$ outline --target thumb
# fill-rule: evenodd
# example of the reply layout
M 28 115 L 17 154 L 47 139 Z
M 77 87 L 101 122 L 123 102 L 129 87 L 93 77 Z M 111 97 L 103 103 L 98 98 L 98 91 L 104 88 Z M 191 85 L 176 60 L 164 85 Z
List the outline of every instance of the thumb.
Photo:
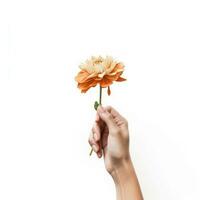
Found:
M 102 120 L 105 122 L 109 129 L 109 130 L 112 129 L 116 129 L 117 127 L 117 126 L 114 120 L 112 115 L 105 109 L 101 106 L 99 106 L 97 110 L 97 112 Z

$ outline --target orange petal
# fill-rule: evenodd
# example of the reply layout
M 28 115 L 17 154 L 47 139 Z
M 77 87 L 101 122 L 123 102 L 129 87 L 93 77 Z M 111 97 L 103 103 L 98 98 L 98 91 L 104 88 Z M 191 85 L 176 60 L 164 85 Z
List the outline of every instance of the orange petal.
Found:
M 84 93 L 92 87 L 96 86 L 98 82 L 92 79 L 89 80 L 89 81 L 82 83 L 78 83 L 78 88 L 82 90 L 80 91 Z
M 81 70 L 77 75 L 75 78 L 75 79 L 78 83 L 82 83 L 87 80 L 87 78 L 90 74 L 86 71 L 85 70 Z
M 110 86 L 108 86 L 107 92 L 110 97 L 111 93 Z
M 115 81 L 119 78 L 122 73 L 123 72 L 119 72 L 113 75 L 106 75 L 105 77 L 110 80 Z
M 115 67 L 111 73 L 117 73 L 115 72 L 119 73 L 117 72 L 123 72 L 124 70 L 124 66 L 120 63 L 118 63 L 118 65 L 117 63 Z
M 126 79 L 122 77 L 119 77 L 116 81 L 120 82 L 125 81 L 126 81 Z
M 113 81 L 108 79 L 105 77 L 100 81 L 101 88 L 102 87 L 107 87 L 112 84 Z

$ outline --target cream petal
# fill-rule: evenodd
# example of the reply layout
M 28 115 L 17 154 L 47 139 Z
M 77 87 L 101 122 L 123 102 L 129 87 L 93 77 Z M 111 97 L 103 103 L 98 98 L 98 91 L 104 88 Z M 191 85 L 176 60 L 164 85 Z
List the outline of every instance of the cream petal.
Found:
M 119 72 L 112 72 L 114 73 L 109 73 L 109 76 L 112 76 L 118 73 Z
M 105 73 L 104 71 L 103 73 L 99 74 L 98 75 L 99 78 L 104 78 L 102 77 L 106 74 Z
M 84 62 L 86 63 L 81 63 L 80 68 L 81 69 L 87 71 L 87 72 L 92 75 L 89 77 L 93 77 L 98 74 L 99 74 L 99 77 L 103 77 L 105 74 L 108 75 L 114 75 L 119 72 L 123 72 L 124 68 L 123 64 L 113 60 L 114 59 L 110 56 L 106 56 L 106 58 L 105 59 L 100 56 L 96 57 L 92 56 L 91 59 L 88 59 Z

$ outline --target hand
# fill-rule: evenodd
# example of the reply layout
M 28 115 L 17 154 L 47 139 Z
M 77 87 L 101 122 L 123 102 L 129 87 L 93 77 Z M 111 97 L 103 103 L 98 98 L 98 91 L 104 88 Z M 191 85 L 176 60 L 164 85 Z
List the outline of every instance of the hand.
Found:
M 110 107 L 106 107 L 98 106 L 97 112 L 96 119 L 92 129 L 92 132 L 89 138 L 89 142 L 93 149 L 97 154 L 100 159 L 103 154 L 104 158 L 105 166 L 107 170 L 111 175 L 115 183 L 116 187 L 117 200 L 143 200 L 143 199 L 139 184 L 130 156 L 129 149 L 129 136 L 128 125 L 127 120 L 118 113 L 114 108 Z
M 129 151 L 129 137 L 128 124 L 127 120 L 118 113 L 114 108 L 110 107 L 111 106 L 105 107 L 99 106 L 97 110 L 96 120 L 95 121 L 92 130 L 92 132 L 89 138 L 89 143 L 99 158 L 101 158 L 103 154 L 106 169 L 110 174 L 116 169 L 121 167 L 125 162 L 129 163 L 131 161 Z

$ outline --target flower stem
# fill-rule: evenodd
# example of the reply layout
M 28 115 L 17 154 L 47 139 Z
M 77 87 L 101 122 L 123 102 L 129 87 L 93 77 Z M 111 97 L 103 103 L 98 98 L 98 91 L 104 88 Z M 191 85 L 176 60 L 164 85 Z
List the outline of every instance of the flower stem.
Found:
M 102 87 L 100 85 L 100 89 L 99 100 L 99 105 L 102 105 Z

